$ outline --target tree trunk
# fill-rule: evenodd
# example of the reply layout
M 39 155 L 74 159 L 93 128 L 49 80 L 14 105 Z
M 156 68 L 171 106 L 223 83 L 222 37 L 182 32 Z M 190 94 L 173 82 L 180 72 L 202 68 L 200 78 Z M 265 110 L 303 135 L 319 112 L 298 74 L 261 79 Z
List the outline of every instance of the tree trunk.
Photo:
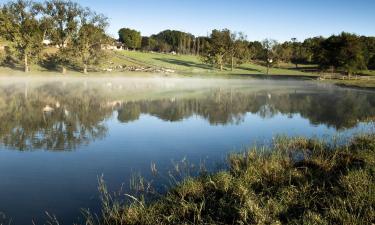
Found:
M 224 70 L 223 69 L 223 57 L 225 56 L 219 56 L 219 59 L 220 71 Z
M 233 71 L 234 67 L 234 58 L 232 55 L 231 60 L 231 71 Z
M 62 74 L 64 74 L 64 76 L 67 72 L 67 70 L 65 66 L 62 66 Z
M 88 68 L 87 64 L 84 64 L 84 68 L 83 72 L 84 74 L 88 74 Z
M 200 55 L 200 40 L 198 37 L 197 43 L 198 41 L 197 46 L 197 55 Z
M 27 73 L 29 72 L 28 57 L 26 53 L 24 56 L 24 72 Z

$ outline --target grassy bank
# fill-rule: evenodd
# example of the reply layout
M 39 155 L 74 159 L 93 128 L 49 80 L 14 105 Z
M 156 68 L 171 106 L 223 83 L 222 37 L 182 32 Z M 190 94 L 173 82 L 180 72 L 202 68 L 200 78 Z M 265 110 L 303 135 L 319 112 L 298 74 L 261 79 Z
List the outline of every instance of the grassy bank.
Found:
M 263 75 L 267 73 L 267 68 L 263 66 L 251 63 L 247 63 L 236 67 L 233 71 L 228 68 L 222 71 L 215 69 L 211 66 L 203 63 L 197 56 L 191 55 L 177 55 L 157 53 L 148 53 L 133 51 L 122 51 L 116 53 L 122 56 L 126 59 L 148 66 L 162 67 L 175 70 L 177 73 L 189 75 L 218 75 L 222 74 L 241 75 Z M 313 74 L 286 68 L 270 68 L 269 73 L 271 75 L 279 75 L 302 76 L 318 76 Z
M 142 76 L 149 74 L 164 74 L 165 70 L 173 70 L 175 73 L 166 73 L 170 75 L 174 74 L 178 76 L 213 77 L 234 77 L 238 76 L 247 77 L 272 78 L 299 78 L 316 79 L 320 76 L 315 65 L 299 65 L 297 69 L 295 65 L 282 63 L 276 67 L 270 68 L 268 76 L 264 75 L 268 72 L 266 67 L 256 63 L 248 63 L 238 66 L 232 70 L 228 68 L 222 71 L 216 69 L 209 65 L 202 63 L 198 56 L 190 55 L 176 55 L 159 53 L 132 51 L 108 51 L 104 61 L 100 64 L 91 69 L 90 75 L 98 75 L 133 76 L 143 72 Z M 346 80 L 334 79 L 329 81 L 340 85 L 361 88 L 375 88 L 375 71 L 362 71 L 360 74 L 367 77 L 356 80 Z M 31 72 L 26 75 L 45 75 L 49 76 L 54 75 L 61 75 L 57 69 L 52 70 L 45 68 L 40 65 L 31 65 Z M 0 67 L 0 75 L 4 76 L 13 75 L 23 76 L 27 74 L 22 72 L 22 66 L 19 64 L 16 68 Z M 75 68 L 71 68 L 67 75 L 80 76 L 84 74 Z
M 355 137 L 345 146 L 338 146 L 320 141 L 301 138 L 287 139 L 280 138 L 269 148 L 255 148 L 243 153 L 230 155 L 228 159 L 229 169 L 209 175 L 205 175 L 195 178 L 187 178 L 156 201 L 148 203 L 130 196 L 131 204 L 123 204 L 110 197 L 105 187 L 101 186 L 103 196 L 102 215 L 97 218 L 89 214 L 86 224 L 207 224 L 375 224 L 375 135 L 363 135 Z
M 375 90 L 375 80 L 368 80 L 364 79 L 362 80 L 344 80 L 334 81 L 337 85 L 345 87 L 358 88 L 364 89 L 368 89 Z

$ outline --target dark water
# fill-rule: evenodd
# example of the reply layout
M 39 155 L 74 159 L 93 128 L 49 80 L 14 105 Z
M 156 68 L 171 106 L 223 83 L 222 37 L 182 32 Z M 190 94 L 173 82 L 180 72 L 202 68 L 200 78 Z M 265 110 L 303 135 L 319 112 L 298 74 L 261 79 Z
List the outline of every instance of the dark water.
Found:
M 57 216 L 62 224 L 70 224 L 74 221 L 79 221 L 80 208 L 89 208 L 97 210 L 99 206 L 97 186 L 98 176 L 103 175 L 111 190 L 116 190 L 124 182 L 126 189 L 132 174 L 139 173 L 145 176 L 150 176 L 150 164 L 155 163 L 159 171 L 167 171 L 172 165 L 173 160 L 177 161 L 185 158 L 195 165 L 205 161 L 208 167 L 213 167 L 216 162 L 223 162 L 228 152 L 244 150 L 245 146 L 257 143 L 269 143 L 275 135 L 322 137 L 327 138 L 338 135 L 344 137 L 353 133 L 366 131 L 372 128 L 371 120 L 375 118 L 375 92 L 339 88 L 331 85 L 305 81 L 239 80 L 214 80 L 146 78 L 136 78 L 120 79 L 113 78 L 93 79 L 62 79 L 17 80 L 1 79 L 0 87 L 0 211 L 7 215 L 6 220 L 12 219 L 12 224 L 31 224 L 32 219 L 37 224 L 42 224 L 46 220 L 45 211 Z

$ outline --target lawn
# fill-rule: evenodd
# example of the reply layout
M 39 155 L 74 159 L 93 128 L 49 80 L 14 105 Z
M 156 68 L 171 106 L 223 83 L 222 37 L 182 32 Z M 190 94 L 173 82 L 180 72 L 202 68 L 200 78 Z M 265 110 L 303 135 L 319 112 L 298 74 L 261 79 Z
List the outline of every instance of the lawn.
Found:
M 191 55 L 177 55 L 158 53 L 148 53 L 133 51 L 122 51 L 115 54 L 123 55 L 125 59 L 132 60 L 146 66 L 162 67 L 165 68 L 172 69 L 179 73 L 184 74 L 208 75 L 213 74 L 230 74 L 228 75 L 236 74 L 240 74 L 261 75 L 266 74 L 267 68 L 263 66 L 250 63 L 248 63 L 238 66 L 232 71 L 228 67 L 223 71 L 219 71 L 218 69 L 214 69 L 211 65 L 204 64 L 197 56 Z M 269 72 L 270 75 L 298 75 L 307 76 L 312 74 L 303 72 L 296 70 L 277 68 L 271 68 Z
M 102 75 L 103 73 L 115 75 L 123 75 L 126 73 L 127 76 L 138 75 L 138 73 L 130 72 L 120 72 L 115 68 L 134 67 L 149 67 L 157 69 L 169 69 L 174 70 L 176 75 L 193 76 L 222 76 L 227 77 L 232 75 L 253 76 L 263 77 L 267 72 L 267 68 L 257 63 L 248 63 L 237 66 L 233 71 L 228 66 L 222 71 L 216 69 L 209 65 L 203 63 L 198 56 L 190 55 L 176 55 L 159 53 L 132 51 L 108 51 L 104 61 L 99 65 L 95 66 L 90 74 Z M 297 69 L 294 64 L 284 64 L 278 64 L 278 67 L 270 68 L 269 75 L 273 76 L 288 77 L 297 77 L 316 78 L 320 75 L 316 71 L 316 65 L 299 65 Z M 354 87 L 375 88 L 375 79 L 371 76 L 375 76 L 375 71 L 361 71 L 360 74 L 369 76 L 368 78 L 363 78 L 359 80 L 342 80 L 338 79 L 327 81 L 336 83 L 340 85 Z M 43 75 L 54 75 L 59 71 L 51 71 L 38 65 L 32 65 L 30 74 Z M 17 69 L 13 69 L 0 67 L 0 75 L 24 75 L 22 65 L 18 65 Z M 77 71 L 70 69 L 67 74 L 76 75 L 80 75 L 82 71 Z M 101 72 L 92 72 L 93 71 L 103 71 Z M 149 72 L 147 74 L 155 74 Z

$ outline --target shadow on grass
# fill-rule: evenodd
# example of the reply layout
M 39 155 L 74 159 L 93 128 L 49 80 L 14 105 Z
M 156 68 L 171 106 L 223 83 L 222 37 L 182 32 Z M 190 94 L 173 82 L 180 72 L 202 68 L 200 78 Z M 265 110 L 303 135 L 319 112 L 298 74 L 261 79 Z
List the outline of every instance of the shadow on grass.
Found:
M 306 72 L 318 72 L 319 70 L 319 68 L 318 67 L 306 66 L 298 66 L 298 68 L 295 67 L 291 68 L 287 68 L 287 69 L 295 71 Z
M 263 71 L 259 69 L 256 69 L 243 66 L 237 66 L 239 67 L 235 67 L 242 70 L 245 70 L 253 72 L 263 73 Z
M 190 67 L 194 67 L 204 69 L 212 69 L 212 66 L 198 63 L 193 63 L 195 62 L 181 60 L 175 59 L 168 59 L 158 58 L 154 58 L 152 59 L 164 62 L 181 66 Z

